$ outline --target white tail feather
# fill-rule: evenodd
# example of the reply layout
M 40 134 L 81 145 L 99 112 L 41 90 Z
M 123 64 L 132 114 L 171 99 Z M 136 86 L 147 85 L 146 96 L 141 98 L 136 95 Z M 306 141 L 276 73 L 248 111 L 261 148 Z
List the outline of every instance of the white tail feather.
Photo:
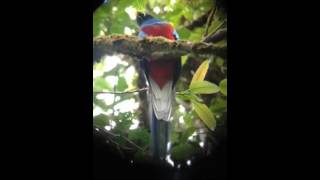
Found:
M 162 90 L 152 79 L 153 78 L 149 78 L 150 82 L 150 90 L 153 92 L 148 94 L 150 94 L 150 99 L 152 106 L 152 107 L 157 118 L 157 119 L 162 120 L 169 121 L 170 119 L 171 112 L 172 106 L 172 101 L 174 94 L 173 95 L 172 85 L 173 81 L 169 81 L 163 86 Z

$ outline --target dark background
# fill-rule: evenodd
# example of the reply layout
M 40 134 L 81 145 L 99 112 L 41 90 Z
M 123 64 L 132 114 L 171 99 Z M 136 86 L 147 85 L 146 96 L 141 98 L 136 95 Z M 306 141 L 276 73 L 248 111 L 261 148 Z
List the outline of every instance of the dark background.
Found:
M 151 164 L 145 163 L 135 163 L 131 164 L 129 159 L 122 159 L 115 148 L 107 145 L 105 137 L 101 136 L 98 132 L 95 131 L 94 136 L 94 144 L 93 161 L 94 175 L 97 180 L 107 179 L 111 177 L 116 177 L 121 179 L 126 177 L 136 179 L 145 179 L 164 180 L 168 179 L 179 180 L 187 180 L 198 179 L 209 180 L 213 179 L 222 180 L 226 179 L 227 173 L 227 143 L 226 139 L 220 139 L 220 143 L 213 153 L 208 157 L 200 159 L 193 161 L 191 167 L 184 167 L 180 169 L 170 167 Z
M 36 2 L 26 1 L 13 1 L 1 6 L 2 39 L 1 64 L 1 138 L 1 179 L 93 179 L 92 124 L 92 62 L 92 1 L 67 1 L 57 0 Z M 311 44 L 318 41 L 318 29 L 313 26 L 317 21 L 316 9 L 311 9 L 310 4 L 299 2 L 278 3 L 255 1 L 248 2 L 239 1 L 228 4 L 228 66 L 229 70 L 228 79 L 228 126 L 227 171 L 228 179 L 288 179 L 292 177 L 299 179 L 315 179 L 319 175 L 318 168 L 317 130 L 319 126 L 313 123 L 318 121 L 317 114 L 318 88 L 310 85 L 317 84 L 317 65 L 310 64 L 317 61 L 318 54 L 317 47 Z M 151 167 L 135 168 L 128 170 L 126 162 L 122 162 L 110 154 L 106 158 L 110 163 L 119 162 L 110 169 L 105 169 L 105 173 L 111 173 L 110 179 L 119 179 L 135 170 L 133 177 L 139 177 L 139 172 L 150 174 L 161 174 L 162 170 Z M 210 162 L 198 167 L 210 169 L 203 174 L 209 174 L 214 165 Z M 101 152 L 109 150 L 100 146 Z M 188 171 L 197 175 L 198 170 Z M 226 152 L 221 145 L 221 152 Z M 94 138 L 96 143 L 100 138 Z

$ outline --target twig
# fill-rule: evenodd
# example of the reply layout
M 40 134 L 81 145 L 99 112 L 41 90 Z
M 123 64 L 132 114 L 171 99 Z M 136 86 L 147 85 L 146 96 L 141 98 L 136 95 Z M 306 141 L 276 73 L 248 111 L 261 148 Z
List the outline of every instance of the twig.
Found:
M 211 25 L 214 18 L 215 13 L 217 8 L 216 5 L 215 5 L 214 9 L 211 10 L 209 16 L 207 20 L 206 28 L 205 32 L 204 37 L 208 35 L 208 32 L 209 28 Z
M 203 42 L 210 43 L 208 42 L 212 43 L 216 42 L 224 38 L 224 37 L 227 33 L 227 28 L 225 28 L 220 30 L 220 28 L 226 23 L 225 19 L 216 29 L 216 30 L 212 32 L 201 41 Z M 217 33 L 221 31 L 223 31 L 221 35 L 219 36 L 223 35 L 222 36 L 220 39 L 214 36 L 217 36 Z
M 215 33 L 211 34 L 204 39 L 203 42 L 217 42 L 225 38 L 227 34 L 227 28 L 222 29 L 219 30 Z
M 102 93 L 111 94 L 126 94 L 139 92 L 146 91 L 149 89 L 146 87 L 145 88 L 133 90 L 122 92 L 114 92 L 116 91 L 112 92 L 105 92 L 107 91 L 98 92 L 96 91 L 92 93 L 99 94 L 104 94 Z
M 209 11 L 204 14 L 197 19 L 193 21 L 184 27 L 190 30 L 192 30 L 198 27 L 200 27 L 204 25 L 205 24 L 208 17 L 211 11 L 210 9 Z
M 133 149 L 125 146 L 122 146 L 111 138 L 112 137 L 106 136 L 106 137 L 108 140 L 109 141 L 116 145 L 117 147 L 117 148 L 121 154 L 123 154 L 121 150 L 119 148 L 121 147 L 122 149 L 131 150 Z M 116 134 L 114 134 L 110 132 L 103 130 L 102 130 L 99 128 L 98 128 L 100 133 L 100 131 L 103 131 L 108 134 L 109 134 L 114 137 L 120 137 Z
M 115 110 L 114 106 L 116 101 L 116 96 L 114 93 L 113 97 L 112 110 L 112 118 L 114 118 Z M 114 84 L 113 91 L 116 92 L 116 84 Z M 115 70 L 114 75 L 116 75 L 117 70 L 116 72 Z
M 101 128 L 96 127 L 94 127 L 99 129 L 99 132 L 104 132 L 105 134 L 110 135 L 114 137 L 118 137 L 122 138 L 128 142 L 130 144 L 143 152 L 145 152 L 145 150 L 133 142 L 129 139 L 124 136 L 123 136 L 119 134 L 115 134 L 111 132 Z M 117 144 L 119 145 L 120 144 L 116 143 Z
M 130 140 L 124 136 L 121 136 L 121 137 L 137 148 L 143 152 L 145 152 L 145 150 Z

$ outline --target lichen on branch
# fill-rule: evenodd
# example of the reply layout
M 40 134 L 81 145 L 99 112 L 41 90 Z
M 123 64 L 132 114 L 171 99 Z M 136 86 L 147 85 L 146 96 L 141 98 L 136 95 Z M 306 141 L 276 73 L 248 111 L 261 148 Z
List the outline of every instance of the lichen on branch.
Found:
M 210 43 L 201 42 L 193 43 L 189 41 L 183 40 L 174 41 L 166 39 L 162 37 L 148 37 L 141 39 L 135 36 L 121 35 L 112 35 L 110 36 L 104 36 L 93 39 L 93 61 L 95 62 L 99 60 L 102 56 L 106 55 L 110 55 L 119 53 L 139 58 L 148 57 L 152 56 L 153 57 L 172 56 L 176 57 L 181 56 L 188 54 L 192 54 L 196 56 L 219 56 L 226 59 L 227 46 L 221 46 Z

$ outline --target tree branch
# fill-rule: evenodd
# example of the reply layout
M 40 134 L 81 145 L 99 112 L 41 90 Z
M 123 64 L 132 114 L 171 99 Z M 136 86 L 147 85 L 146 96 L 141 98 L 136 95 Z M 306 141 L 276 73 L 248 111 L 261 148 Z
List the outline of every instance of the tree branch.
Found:
M 223 39 L 227 36 L 227 28 L 222 28 L 224 29 L 220 29 L 215 32 L 214 32 L 210 34 L 206 37 L 205 38 L 203 41 L 204 42 L 210 43 L 208 42 L 214 43 L 219 41 Z
M 217 8 L 216 4 L 215 6 L 211 11 L 207 20 L 205 33 L 204 36 L 204 37 L 208 35 L 208 32 L 209 28 L 211 25 L 214 18 L 215 13 L 216 13 Z
M 119 137 L 123 139 L 129 143 L 131 145 L 143 152 L 145 152 L 145 150 L 126 137 L 122 135 L 118 134 L 115 134 L 102 128 L 94 127 L 95 129 L 99 129 L 100 134 L 105 136 L 110 140 L 109 136 L 114 137 Z M 121 147 L 123 147 L 118 144 L 118 143 L 113 140 L 112 141 L 112 142 Z M 124 149 L 128 149 L 128 147 L 124 147 Z
M 92 93 L 96 94 L 104 94 L 102 93 L 109 94 L 127 94 L 139 92 L 146 91 L 149 89 L 146 87 L 144 88 L 133 90 L 121 92 L 114 91 L 114 92 L 107 91 L 95 92 Z
M 142 58 L 151 56 L 155 59 L 166 56 L 171 57 L 179 57 L 190 53 L 199 56 L 214 56 L 212 55 L 220 56 L 225 59 L 227 52 L 226 54 L 227 46 L 220 46 L 203 42 L 191 43 L 193 42 L 183 40 L 175 41 L 169 40 L 162 37 L 148 37 L 141 39 L 135 36 L 121 35 L 113 35 L 111 36 L 106 36 L 95 38 L 93 41 L 93 62 L 95 62 L 108 53 L 110 55 L 118 53 L 125 54 L 134 57 Z
M 200 27 L 204 25 L 206 23 L 211 11 L 213 10 L 211 9 L 197 19 L 193 21 L 184 27 L 190 30 L 192 30 L 198 27 Z

